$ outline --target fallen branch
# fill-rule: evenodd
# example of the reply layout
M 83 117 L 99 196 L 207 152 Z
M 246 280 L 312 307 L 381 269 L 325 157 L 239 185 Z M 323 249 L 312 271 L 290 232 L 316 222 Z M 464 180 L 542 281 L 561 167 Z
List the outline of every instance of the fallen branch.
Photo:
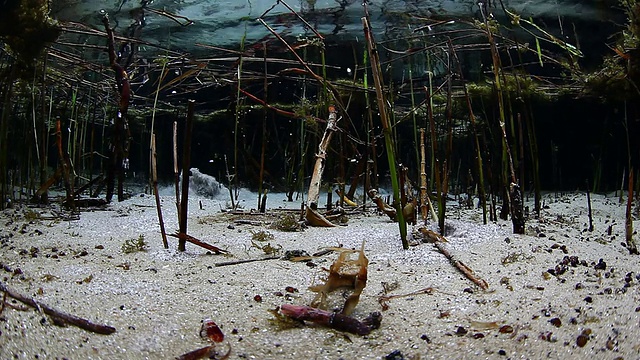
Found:
M 261 261 L 277 259 L 280 258 L 277 256 L 271 256 L 269 257 L 252 259 L 248 259 L 232 261 L 215 263 L 214 265 L 217 267 L 233 265 L 241 264 L 245 263 Z
M 215 246 L 211 245 L 210 245 L 199 240 L 194 237 L 184 233 L 178 232 L 180 233 L 170 234 L 170 236 L 180 239 L 178 240 L 186 241 L 204 248 L 213 252 L 216 254 L 229 253 L 225 250 L 223 250 Z
M 0 282 L 0 290 L 10 297 L 39 310 L 44 313 L 61 321 L 81 328 L 88 331 L 100 334 L 107 335 L 114 333 L 117 330 L 113 327 L 105 325 L 92 323 L 91 321 L 69 314 L 61 312 L 35 300 L 18 293 L 8 288 L 4 283 Z
M 454 258 L 454 256 L 445 248 L 444 243 L 447 242 L 446 238 L 432 231 L 425 228 L 420 228 L 419 230 L 423 235 L 426 239 L 433 243 L 436 248 L 444 255 L 448 258 L 451 263 L 470 280 L 480 287 L 482 290 L 487 290 L 489 286 L 486 281 L 478 277 L 474 274 L 473 270 L 469 268 L 466 264 Z

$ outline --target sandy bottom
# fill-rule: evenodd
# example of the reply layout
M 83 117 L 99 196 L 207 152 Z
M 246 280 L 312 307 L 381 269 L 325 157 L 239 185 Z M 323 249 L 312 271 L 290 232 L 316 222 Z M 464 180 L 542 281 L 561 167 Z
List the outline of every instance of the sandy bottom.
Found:
M 163 249 L 153 196 L 139 195 L 99 210 L 82 211 L 79 218 L 62 219 L 56 209 L 19 206 L 0 214 L 0 280 L 11 289 L 64 312 L 117 328 L 112 335 L 95 334 L 76 327 L 55 325 L 52 319 L 9 298 L 0 316 L 0 359 L 171 359 L 211 343 L 199 336 L 202 320 L 212 319 L 226 336 L 214 357 L 219 359 L 230 349 L 229 359 L 397 359 L 464 358 L 638 359 L 640 351 L 640 258 L 629 254 L 624 245 L 624 208 L 615 196 L 593 195 L 593 232 L 588 231 L 587 202 L 584 193 L 546 194 L 541 218 L 527 220 L 527 235 L 512 235 L 511 222 L 501 221 L 483 226 L 481 210 L 466 210 L 452 203 L 448 209 L 448 250 L 490 285 L 485 292 L 468 280 L 431 244 L 412 239 L 415 245 L 403 251 L 397 224 L 372 211 L 350 215 L 347 225 L 334 228 L 309 228 L 293 233 L 269 228 L 270 223 L 286 212 L 278 206 L 300 207 L 269 196 L 270 217 L 254 215 L 234 215 L 224 212 L 225 199 L 191 199 L 188 234 L 228 251 L 230 255 L 213 255 L 201 248 L 187 243 L 187 252 L 177 252 L 177 239 L 169 237 L 170 250 Z M 283 304 L 308 305 L 316 295 L 308 287 L 320 283 L 337 256 L 335 252 L 314 259 L 309 263 L 277 259 L 222 266 L 215 263 L 266 257 L 265 250 L 303 250 L 311 254 L 328 247 L 359 248 L 364 240 L 368 265 L 368 283 L 352 316 L 360 319 L 377 310 L 383 314 L 380 328 L 363 337 L 312 324 L 288 327 L 271 312 Z M 174 199 L 163 196 L 162 203 L 167 232 L 174 233 L 178 227 Z M 123 253 L 123 243 L 142 236 L 148 245 L 146 251 Z M 252 244 L 254 233 L 266 231 L 274 238 Z M 410 296 L 391 298 L 383 311 L 379 297 L 417 293 Z

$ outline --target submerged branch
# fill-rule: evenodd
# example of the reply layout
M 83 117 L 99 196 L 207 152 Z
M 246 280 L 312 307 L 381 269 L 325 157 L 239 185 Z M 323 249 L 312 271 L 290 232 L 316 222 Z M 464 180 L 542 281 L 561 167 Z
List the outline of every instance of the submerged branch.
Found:
M 61 321 L 81 328 L 88 331 L 100 334 L 107 335 L 114 333 L 116 330 L 115 328 L 107 325 L 97 324 L 83 318 L 70 314 L 59 311 L 33 299 L 25 296 L 10 289 L 4 283 L 0 282 L 0 291 L 17 300 Z

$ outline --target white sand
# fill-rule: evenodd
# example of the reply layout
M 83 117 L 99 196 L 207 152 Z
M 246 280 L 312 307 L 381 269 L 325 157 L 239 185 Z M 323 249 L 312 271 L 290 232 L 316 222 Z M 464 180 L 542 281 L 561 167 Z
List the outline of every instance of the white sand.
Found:
M 450 358 L 559 358 L 638 359 L 640 350 L 640 257 L 629 255 L 624 246 L 624 208 L 614 196 L 593 195 L 594 232 L 588 232 L 586 195 L 577 193 L 558 196 L 546 195 L 541 220 L 528 219 L 526 236 L 512 235 L 510 222 L 482 225 L 480 210 L 464 210 L 452 204 L 448 210 L 448 222 L 455 230 L 447 236 L 449 250 L 490 284 L 485 293 L 462 275 L 431 244 L 423 243 L 403 251 L 397 224 L 374 212 L 351 217 L 347 226 L 332 228 L 309 228 L 301 232 L 283 232 L 259 226 L 232 224 L 232 217 L 220 211 L 227 201 L 191 198 L 188 234 L 230 252 L 231 256 L 207 255 L 206 250 L 187 243 L 187 252 L 177 253 L 177 239 L 169 237 L 170 250 L 163 249 L 153 197 L 146 195 L 108 206 L 105 210 L 82 212 L 79 220 L 25 220 L 26 206 L 6 210 L 0 217 L 1 281 L 12 289 L 59 310 L 117 328 L 113 335 L 98 335 L 73 326 L 61 327 L 31 308 L 23 312 L 7 306 L 0 315 L 0 359 L 169 359 L 210 344 L 198 336 L 202 319 L 212 318 L 226 335 L 219 352 L 231 347 L 230 359 L 380 359 L 397 350 L 406 359 Z M 367 336 L 350 335 L 315 325 L 279 330 L 269 310 L 286 303 L 308 305 L 315 295 L 307 288 L 318 281 L 338 255 L 332 254 L 313 260 L 315 267 L 280 259 L 217 267 L 216 262 L 263 257 L 264 251 L 251 246 L 252 231 L 268 230 L 275 238 L 268 243 L 283 250 L 300 249 L 312 253 L 331 245 L 358 249 L 363 239 L 369 261 L 368 282 L 353 316 L 360 319 L 375 311 L 382 311 L 382 326 Z M 431 287 L 434 292 L 389 300 L 389 309 L 383 312 L 378 301 L 385 284 L 399 286 L 389 294 L 405 294 Z M 543 276 L 547 269 L 554 268 L 566 255 L 587 261 L 558 276 Z M 172 233 L 178 228 L 175 206 L 171 197 L 162 198 L 167 232 Z M 127 254 L 120 251 L 124 241 L 144 235 L 149 250 Z M 578 335 L 590 328 L 586 346 L 577 346 Z M 288 204 L 270 194 L 269 208 Z M 502 334 L 495 326 L 511 325 L 515 332 Z M 49 209 L 30 208 L 45 218 L 52 215 Z M 603 271 L 593 268 L 600 258 L 607 264 Z M 255 199 L 247 193 L 246 208 L 254 207 Z M 559 248 L 553 244 L 566 245 L 567 254 Z M 300 292 L 286 293 L 288 285 Z M 626 285 L 625 277 L 630 271 L 631 281 Z M 558 318 L 559 328 L 549 321 Z

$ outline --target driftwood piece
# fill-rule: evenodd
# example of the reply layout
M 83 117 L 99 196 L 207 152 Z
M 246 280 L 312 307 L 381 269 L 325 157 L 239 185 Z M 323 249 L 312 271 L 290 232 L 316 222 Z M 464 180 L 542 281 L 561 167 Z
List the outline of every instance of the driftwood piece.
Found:
M 337 129 L 337 121 L 338 123 L 337 113 L 334 107 L 330 105 L 329 112 L 328 123 L 320 143 L 312 175 L 307 198 L 306 216 L 307 220 L 311 226 L 323 226 L 327 227 L 336 226 L 322 216 L 319 212 L 317 212 L 322 174 L 323 174 L 326 161 L 327 151 L 332 135 Z
M 197 245 L 213 252 L 216 254 L 228 253 L 227 251 L 201 241 L 194 237 L 190 235 L 180 232 L 169 235 L 176 238 L 177 238 L 181 241 L 186 243 L 187 242 Z M 183 251 L 185 250 L 180 250 Z
M 83 318 L 74 315 L 61 312 L 31 298 L 27 297 L 8 288 L 4 283 L 0 282 L 0 290 L 9 296 L 23 303 L 39 310 L 46 314 L 64 322 L 81 328 L 88 331 L 100 334 L 108 335 L 113 333 L 117 330 L 115 328 L 107 325 L 97 324 Z
M 428 241 L 433 243 L 436 248 L 444 255 L 448 258 L 452 265 L 454 266 L 468 278 L 482 289 L 487 290 L 489 286 L 487 282 L 481 278 L 477 277 L 474 273 L 472 269 L 462 262 L 456 259 L 446 248 L 444 244 L 447 240 L 443 236 L 425 228 L 420 228 L 419 231 Z

